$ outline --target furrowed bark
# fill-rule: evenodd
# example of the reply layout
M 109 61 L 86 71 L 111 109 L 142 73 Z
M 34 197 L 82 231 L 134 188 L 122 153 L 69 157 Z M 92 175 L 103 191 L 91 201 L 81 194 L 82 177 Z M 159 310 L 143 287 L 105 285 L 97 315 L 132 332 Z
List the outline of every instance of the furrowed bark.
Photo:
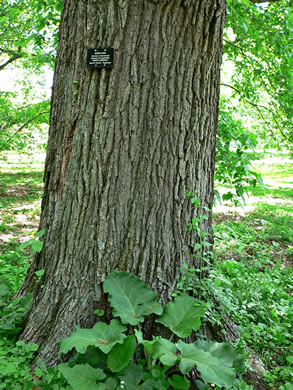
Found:
M 89 327 L 95 322 L 93 310 L 104 305 L 101 283 L 109 271 L 115 269 L 130 271 L 141 277 L 156 290 L 161 301 L 166 302 L 173 290 L 182 265 L 193 261 L 190 251 L 195 239 L 186 228 L 192 217 L 191 206 L 186 197 L 186 190 L 196 190 L 203 205 L 211 208 L 213 199 L 213 180 L 219 89 L 219 77 L 222 47 L 222 34 L 225 16 L 225 0 L 160 1 L 134 0 L 64 0 L 60 31 L 60 41 L 55 72 L 48 147 L 45 171 L 45 189 L 43 201 L 40 228 L 46 230 L 43 251 L 34 259 L 19 295 L 32 290 L 34 295 L 22 336 L 26 340 L 32 340 L 40 345 L 40 355 L 51 365 L 56 363 L 58 349 L 55 342 L 71 333 L 74 325 Z M 97 70 L 86 69 L 86 48 L 111 47 L 115 49 L 114 68 Z M 35 281 L 34 272 L 39 269 L 46 271 L 40 284 Z M 211 217 L 206 222 L 205 229 L 211 231 Z

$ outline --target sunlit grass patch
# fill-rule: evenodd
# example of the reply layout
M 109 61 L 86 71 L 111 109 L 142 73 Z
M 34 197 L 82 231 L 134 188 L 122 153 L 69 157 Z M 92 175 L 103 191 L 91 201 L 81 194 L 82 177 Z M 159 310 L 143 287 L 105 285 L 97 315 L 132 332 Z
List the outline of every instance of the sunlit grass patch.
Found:
M 279 204 L 257 203 L 255 210 L 248 215 L 248 220 L 253 222 L 254 221 L 262 221 L 263 225 L 263 239 L 268 240 L 281 242 L 285 244 L 293 244 L 293 206 L 284 204 Z
M 9 250 L 11 246 L 10 243 L 15 241 L 19 243 L 26 239 L 31 232 L 36 230 L 40 214 L 40 204 L 43 191 L 43 172 L 44 156 L 37 156 L 37 158 L 17 155 L 13 153 L 7 153 L 8 161 L 1 161 L 0 170 L 0 254 L 5 252 L 6 248 Z
M 252 186 L 248 188 L 249 192 L 252 196 L 282 198 L 284 199 L 291 198 L 293 202 L 293 164 L 289 162 L 285 164 L 262 163 L 257 166 L 257 170 L 261 175 L 263 179 L 264 183 L 264 188 L 261 188 L 259 184 L 254 187 Z
M 267 164 L 263 163 L 258 166 L 258 169 L 261 173 L 263 177 L 267 177 L 273 180 L 276 179 L 280 179 L 284 178 L 289 177 L 293 178 L 293 163 L 288 162 L 284 164 Z
M 275 187 L 267 185 L 266 184 L 264 188 L 262 188 L 258 185 L 255 187 L 250 187 L 248 188 L 249 194 L 253 196 L 264 197 L 280 198 L 284 199 L 288 198 L 293 200 L 293 185 L 291 189 L 291 187 Z

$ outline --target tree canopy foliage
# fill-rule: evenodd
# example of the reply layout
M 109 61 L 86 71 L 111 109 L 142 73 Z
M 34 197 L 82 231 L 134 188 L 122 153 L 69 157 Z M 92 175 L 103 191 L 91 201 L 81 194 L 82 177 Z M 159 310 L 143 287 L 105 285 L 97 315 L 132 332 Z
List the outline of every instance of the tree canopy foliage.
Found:
M 215 176 L 216 181 L 221 184 L 228 184 L 235 188 L 236 195 L 230 191 L 223 195 L 223 200 L 228 199 L 238 202 L 239 197 L 243 197 L 247 184 L 254 184 L 258 181 L 262 184 L 261 179 L 253 170 L 250 163 L 251 153 L 256 147 L 286 148 L 292 151 L 293 132 L 292 125 L 292 104 L 293 100 L 292 77 L 292 56 L 290 44 L 290 23 L 289 12 L 290 0 L 284 0 L 267 2 L 258 0 L 228 0 L 227 19 L 224 40 L 223 70 L 228 68 L 231 74 L 229 82 L 222 80 L 223 89 L 221 98 L 217 146 L 217 158 Z
M 0 70 L 2 70 L 12 63 L 16 63 L 24 67 L 38 69 L 43 65 L 48 64 L 53 67 L 55 51 L 57 43 L 57 33 L 61 7 L 61 1 L 51 0 L 46 1 L 42 0 L 18 0 L 16 1 L 6 0 L 1 1 L 0 18 Z
M 0 71 L 16 68 L 25 69 L 32 74 L 41 73 L 44 66 L 53 68 L 57 41 L 57 35 L 61 6 L 61 1 L 23 0 L 14 1 L 10 0 L 1 1 L 0 16 Z M 30 149 L 36 133 L 42 133 L 44 124 L 48 125 L 50 101 L 42 96 L 36 100 L 32 94 L 33 86 L 22 79 L 18 92 L 0 91 L 0 152 L 10 150 L 24 151 Z
M 262 138 L 269 136 L 274 146 L 283 143 L 288 147 L 292 147 L 293 135 L 292 129 L 293 99 L 292 50 L 290 36 L 292 32 L 292 22 L 289 17 L 290 1 L 285 0 L 269 2 L 265 5 L 253 4 L 248 0 L 229 0 L 224 49 L 227 59 L 233 62 L 234 66 L 231 88 L 236 96 L 244 103 L 250 105 L 254 108 L 254 114 L 264 129 L 261 134 Z

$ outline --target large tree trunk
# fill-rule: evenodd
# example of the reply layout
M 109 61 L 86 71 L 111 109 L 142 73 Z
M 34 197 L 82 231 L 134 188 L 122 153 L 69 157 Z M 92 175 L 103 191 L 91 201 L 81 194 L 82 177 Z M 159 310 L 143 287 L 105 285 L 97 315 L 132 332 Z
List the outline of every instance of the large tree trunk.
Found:
M 104 304 L 100 286 L 107 272 L 114 269 L 127 270 L 137 274 L 156 290 L 162 302 L 166 302 L 172 291 L 181 266 L 185 263 L 191 264 L 190 249 L 194 240 L 186 227 L 193 214 L 185 194 L 187 190 L 197 190 L 202 203 L 211 209 L 213 197 L 213 180 L 223 26 L 225 17 L 225 0 L 64 0 L 60 31 L 60 40 L 55 73 L 49 138 L 45 172 L 45 186 L 40 227 L 46 230 L 43 251 L 34 260 L 19 294 L 32 290 L 34 296 L 22 336 L 25 340 L 32 340 L 40 345 L 40 353 L 50 365 L 56 362 L 56 340 L 68 335 L 75 324 L 84 327 L 93 325 L 93 309 Z M 114 69 L 93 70 L 86 67 L 86 48 L 115 47 Z M 34 272 L 38 269 L 45 269 L 42 282 L 36 282 Z M 206 223 L 205 229 L 211 229 L 211 217 Z

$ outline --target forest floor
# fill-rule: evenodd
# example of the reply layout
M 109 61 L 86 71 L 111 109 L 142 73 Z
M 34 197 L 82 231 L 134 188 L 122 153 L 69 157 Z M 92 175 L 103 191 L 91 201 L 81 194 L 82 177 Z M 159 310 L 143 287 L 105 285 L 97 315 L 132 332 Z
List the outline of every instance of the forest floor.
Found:
M 265 370 L 264 375 L 268 388 L 292 390 L 293 340 L 292 308 L 293 270 L 293 164 L 287 155 L 260 155 L 254 162 L 255 169 L 263 175 L 264 189 L 259 186 L 249 188 L 249 197 L 243 207 L 235 207 L 227 203 L 215 205 L 214 212 L 215 258 L 215 277 L 217 281 L 216 293 L 225 310 L 229 312 L 232 319 L 239 327 L 241 346 L 253 351 L 261 358 Z M 31 158 L 10 153 L 6 161 L 0 161 L 0 278 L 8 279 L 15 290 L 19 287 L 28 265 L 28 257 L 19 250 L 19 244 L 33 237 L 38 227 L 43 186 L 43 176 L 44 154 L 36 155 Z
M 235 207 L 230 204 L 217 205 L 214 210 L 214 226 L 216 263 L 217 273 L 224 275 L 222 299 L 227 301 L 226 306 L 232 319 L 239 327 L 241 341 L 245 347 L 257 354 L 261 359 L 265 368 L 264 378 L 268 388 L 293 390 L 293 299 L 292 295 L 293 287 L 293 163 L 287 156 L 270 154 L 254 161 L 255 170 L 263 176 L 264 190 L 259 186 L 249 188 L 249 197 L 243 207 Z

